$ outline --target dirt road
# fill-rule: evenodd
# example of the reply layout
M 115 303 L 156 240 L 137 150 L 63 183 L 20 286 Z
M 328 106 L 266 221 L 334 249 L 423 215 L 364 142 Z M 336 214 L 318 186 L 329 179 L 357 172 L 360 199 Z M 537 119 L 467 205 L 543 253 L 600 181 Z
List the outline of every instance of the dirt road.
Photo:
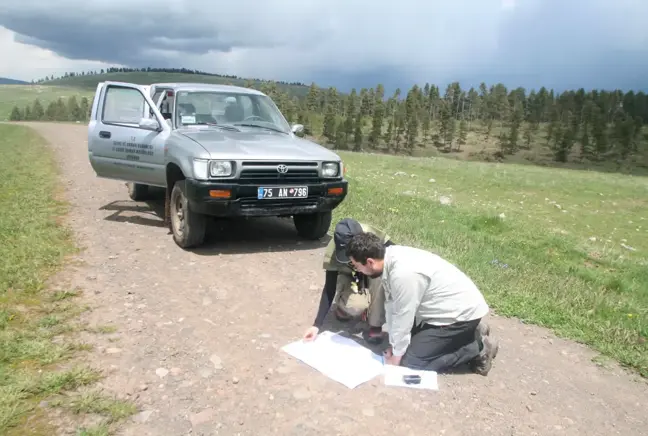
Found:
M 98 347 L 92 362 L 110 372 L 103 387 L 135 401 L 143 411 L 124 425 L 123 435 L 356 435 L 583 435 L 648 434 L 648 386 L 635 377 L 591 363 L 595 354 L 583 346 L 559 339 L 546 330 L 494 316 L 489 322 L 501 340 L 500 352 L 489 377 L 461 373 L 440 377 L 438 393 L 386 388 L 379 379 L 351 390 L 330 380 L 278 350 L 281 346 L 299 338 L 314 316 L 323 280 L 321 261 L 324 243 L 312 244 L 299 242 L 291 222 L 272 219 L 227 226 L 214 231 L 207 246 L 196 252 L 185 252 L 176 246 L 160 218 L 147 204 L 129 201 L 124 183 L 96 178 L 88 162 L 85 125 L 32 124 L 58 152 L 68 197 L 74 206 L 69 219 L 84 250 L 80 256 L 82 264 L 68 267 L 71 285 L 83 287 L 86 301 L 95 308 L 89 319 L 96 325 L 114 324 L 119 329 L 115 334 L 87 337 Z

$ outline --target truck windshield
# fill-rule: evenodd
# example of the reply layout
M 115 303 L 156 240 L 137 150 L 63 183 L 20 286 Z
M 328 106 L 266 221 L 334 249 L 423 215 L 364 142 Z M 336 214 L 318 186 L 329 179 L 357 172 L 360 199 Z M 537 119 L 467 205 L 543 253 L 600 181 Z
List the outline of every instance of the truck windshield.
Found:
M 215 91 L 179 91 L 176 95 L 176 103 L 175 107 L 176 125 L 180 126 L 201 125 L 226 125 L 243 126 L 247 128 L 258 128 L 267 131 L 274 130 L 288 134 L 291 130 L 289 125 L 273 101 L 268 96 L 255 94 Z

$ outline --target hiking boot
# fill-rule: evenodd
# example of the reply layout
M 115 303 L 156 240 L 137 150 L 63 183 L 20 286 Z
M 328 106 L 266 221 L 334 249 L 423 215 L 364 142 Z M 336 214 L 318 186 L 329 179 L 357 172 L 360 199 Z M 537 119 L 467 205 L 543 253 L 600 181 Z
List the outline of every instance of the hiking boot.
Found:
M 483 336 L 482 340 L 483 344 L 483 347 L 479 354 L 472 362 L 472 368 L 474 372 L 485 377 L 489 373 L 492 367 L 492 364 L 499 350 L 499 342 L 495 339 L 489 336 Z
M 489 336 L 490 332 L 490 325 L 488 325 L 485 321 L 481 321 L 478 325 L 476 330 L 477 330 L 478 337 L 482 338 L 486 336 Z

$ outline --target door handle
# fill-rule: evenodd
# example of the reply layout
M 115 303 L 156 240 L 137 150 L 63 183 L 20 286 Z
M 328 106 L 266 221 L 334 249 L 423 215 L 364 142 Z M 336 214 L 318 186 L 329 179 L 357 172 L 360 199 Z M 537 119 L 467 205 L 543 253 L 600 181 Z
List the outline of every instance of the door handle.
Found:
M 107 139 L 111 137 L 111 133 L 107 131 L 100 131 L 99 133 L 99 137 L 101 138 L 105 138 Z

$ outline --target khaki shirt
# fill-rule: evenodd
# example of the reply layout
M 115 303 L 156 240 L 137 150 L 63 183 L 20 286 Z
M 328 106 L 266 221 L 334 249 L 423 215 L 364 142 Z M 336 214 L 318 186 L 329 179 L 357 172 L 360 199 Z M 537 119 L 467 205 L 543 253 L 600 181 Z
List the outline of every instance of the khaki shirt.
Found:
M 332 238 L 326 248 L 323 261 L 323 268 L 328 271 L 336 271 L 351 274 L 352 270 L 348 265 L 338 262 L 335 256 L 335 243 L 333 238 Z M 364 232 L 368 232 L 376 234 L 384 243 L 390 239 L 389 235 L 383 231 L 371 225 L 360 223 L 361 226 Z

